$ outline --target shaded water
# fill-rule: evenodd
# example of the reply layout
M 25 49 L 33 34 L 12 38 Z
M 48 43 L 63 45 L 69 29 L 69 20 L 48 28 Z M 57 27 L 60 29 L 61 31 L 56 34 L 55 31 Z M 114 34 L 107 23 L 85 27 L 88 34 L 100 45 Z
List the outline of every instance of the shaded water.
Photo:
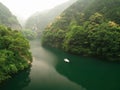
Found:
M 116 63 L 106 62 L 90 58 L 87 58 L 69 54 L 67 54 L 59 50 L 51 48 L 43 48 L 38 41 L 32 41 L 31 44 L 31 49 L 34 58 L 31 69 L 25 70 L 21 72 L 13 78 L 9 80 L 0 87 L 0 90 L 120 90 L 120 64 Z M 70 61 L 70 63 L 66 63 L 64 62 L 64 58 L 68 58 Z

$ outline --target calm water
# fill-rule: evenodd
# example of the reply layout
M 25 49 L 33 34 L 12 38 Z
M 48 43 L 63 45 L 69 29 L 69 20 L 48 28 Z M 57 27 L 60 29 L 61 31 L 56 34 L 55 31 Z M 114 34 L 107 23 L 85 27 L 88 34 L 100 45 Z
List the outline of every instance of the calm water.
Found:
M 31 68 L 28 69 L 21 72 L 13 78 L 9 80 L 0 87 L 0 90 L 120 90 L 120 64 L 116 63 L 106 62 L 90 58 L 87 58 L 73 55 L 67 54 L 62 51 L 56 49 L 50 48 L 44 48 L 36 41 L 32 41 L 31 44 L 31 50 L 33 54 L 34 59 L 32 64 Z M 64 62 L 64 58 L 68 58 L 70 61 L 70 63 L 66 63 Z

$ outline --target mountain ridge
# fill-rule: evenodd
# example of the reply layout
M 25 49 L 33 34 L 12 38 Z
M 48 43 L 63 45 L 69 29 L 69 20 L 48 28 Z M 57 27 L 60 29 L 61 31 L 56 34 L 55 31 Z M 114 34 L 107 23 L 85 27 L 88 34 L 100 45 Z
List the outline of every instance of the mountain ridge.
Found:
M 16 17 L 16 16 L 13 15 L 7 7 L 0 2 L 0 24 L 3 25 L 4 25 L 13 29 L 21 29 L 21 26 L 18 21 Z
M 42 12 L 33 14 L 26 22 L 25 28 L 30 29 L 34 28 L 32 27 L 35 26 L 41 31 L 43 31 L 47 25 L 55 19 L 55 17 L 57 17 L 59 15 L 67 8 L 73 3 L 77 0 L 71 0 L 69 1 L 64 3 L 55 7 L 55 8 Z

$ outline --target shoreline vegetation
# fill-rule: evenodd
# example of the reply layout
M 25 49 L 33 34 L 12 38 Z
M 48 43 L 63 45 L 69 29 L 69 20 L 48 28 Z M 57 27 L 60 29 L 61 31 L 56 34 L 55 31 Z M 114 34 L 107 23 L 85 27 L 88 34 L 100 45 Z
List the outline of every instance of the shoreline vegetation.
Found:
M 4 26 L 0 26 L 0 83 L 1 83 L 6 80 L 10 78 L 13 78 L 11 77 L 15 75 L 14 74 L 18 73 L 18 72 L 27 68 L 31 65 L 32 61 L 32 56 L 30 51 L 28 50 L 30 50 L 30 46 L 28 40 L 25 39 L 25 38 L 20 31 L 14 30 L 11 29 Z
M 120 5 L 119 7 L 120 1 L 118 0 L 112 0 L 106 1 L 102 0 L 81 0 L 79 1 L 78 1 L 66 10 L 58 17 L 56 19 L 52 24 L 48 25 L 48 27 L 44 30 L 42 38 L 42 45 L 45 46 L 45 45 L 57 48 L 59 48 L 69 53 L 85 56 L 90 56 L 94 57 L 103 58 L 106 60 L 111 61 L 120 61 L 120 22 L 119 17 L 120 13 L 118 13 L 119 11 Z M 98 4 L 99 2 L 99 6 Z

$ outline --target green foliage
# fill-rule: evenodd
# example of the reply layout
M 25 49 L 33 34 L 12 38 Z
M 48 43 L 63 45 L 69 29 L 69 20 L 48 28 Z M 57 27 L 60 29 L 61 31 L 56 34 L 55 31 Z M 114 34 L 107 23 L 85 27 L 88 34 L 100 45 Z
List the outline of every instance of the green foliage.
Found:
M 106 60 L 116 61 L 120 61 L 120 22 L 119 18 L 120 14 L 118 9 L 120 8 L 120 0 L 83 0 L 79 1 L 74 4 L 60 15 L 50 26 L 48 26 L 47 30 L 44 31 L 43 36 L 43 45 L 48 45 L 54 47 L 61 48 L 66 51 L 70 53 L 81 55 L 99 57 L 99 58 L 103 58 Z M 61 37 L 58 33 L 60 29 L 63 32 Z
M 65 38 L 63 48 L 64 46 L 65 51 L 72 53 L 79 54 L 85 54 L 87 50 L 88 46 L 87 48 L 88 44 L 87 46 L 88 43 L 86 39 L 87 35 L 87 33 L 85 32 L 83 27 L 81 26 L 73 26 L 69 32 L 67 33 Z
M 35 40 L 33 39 L 37 38 L 37 32 L 27 29 L 26 30 L 22 30 L 23 35 L 24 33 L 25 38 L 27 38 L 29 40 Z
M 44 31 L 43 34 L 45 34 L 42 38 L 42 44 L 45 45 L 43 44 L 48 45 L 49 45 L 53 47 L 61 48 L 65 35 L 65 31 L 64 31 L 60 29 L 58 30 L 56 30 L 51 33 L 51 31 L 49 30 Z M 56 44 L 55 44 L 51 42 L 56 42 Z
M 119 43 L 120 45 L 120 26 L 112 26 L 108 23 L 106 23 L 99 25 L 99 27 L 95 30 L 93 31 L 95 32 L 89 32 L 88 38 L 89 38 L 90 45 L 90 49 L 92 52 L 91 54 L 95 56 L 96 56 L 108 59 L 109 60 L 120 60 L 120 51 L 119 53 L 120 48 Z
M 0 83 L 4 80 L 10 78 L 12 74 L 16 73 L 20 70 L 24 70 L 22 69 L 27 68 L 32 60 L 32 57 L 30 52 L 29 51 L 30 48 L 29 45 L 28 41 L 23 37 L 21 33 L 17 31 L 13 31 L 10 29 L 3 26 L 0 26 Z

